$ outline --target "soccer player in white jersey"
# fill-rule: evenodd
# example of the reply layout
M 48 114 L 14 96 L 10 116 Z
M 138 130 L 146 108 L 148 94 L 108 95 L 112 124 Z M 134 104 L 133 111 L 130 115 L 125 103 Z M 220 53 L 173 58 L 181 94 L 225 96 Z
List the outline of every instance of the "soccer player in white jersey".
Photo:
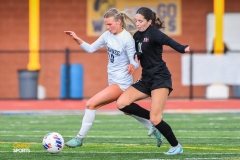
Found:
M 132 35 L 128 32 L 128 28 L 129 28 L 135 24 L 133 20 L 127 16 L 124 12 L 119 12 L 116 8 L 111 8 L 105 13 L 104 18 L 104 22 L 107 29 L 94 43 L 90 44 L 86 43 L 80 38 L 72 31 L 63 31 L 67 34 L 73 38 L 86 52 L 91 53 L 105 46 L 107 47 L 108 57 L 108 81 L 109 85 L 104 89 L 95 95 L 86 102 L 86 107 L 84 116 L 82 121 L 82 125 L 80 130 L 76 137 L 65 143 L 66 146 L 73 148 L 82 146 L 84 138 L 90 129 L 95 118 L 96 110 L 104 105 L 105 105 L 117 100 L 120 95 L 133 83 L 133 79 L 132 74 L 138 67 L 137 56 L 135 61 L 134 59 L 135 49 L 135 43 Z M 161 134 L 152 124 L 149 120 L 133 115 L 130 115 L 140 122 L 149 129 L 148 135 L 154 135 L 157 141 L 158 148 L 162 142 L 162 138 Z

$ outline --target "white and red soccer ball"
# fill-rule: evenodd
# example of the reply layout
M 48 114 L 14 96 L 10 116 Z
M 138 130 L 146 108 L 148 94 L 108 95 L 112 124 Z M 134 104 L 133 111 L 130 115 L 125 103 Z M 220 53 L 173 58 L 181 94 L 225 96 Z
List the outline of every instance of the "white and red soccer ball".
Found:
M 64 140 L 63 138 L 59 133 L 55 132 L 51 132 L 44 136 L 42 143 L 45 150 L 50 153 L 54 154 L 59 152 L 63 149 L 64 145 Z

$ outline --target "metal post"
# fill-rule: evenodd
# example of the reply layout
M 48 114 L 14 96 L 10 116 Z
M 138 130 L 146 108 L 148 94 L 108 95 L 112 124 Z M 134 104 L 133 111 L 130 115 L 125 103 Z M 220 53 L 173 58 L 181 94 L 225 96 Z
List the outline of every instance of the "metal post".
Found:
M 190 73 L 189 78 L 190 78 L 189 81 L 190 83 L 189 90 L 190 88 L 189 93 L 189 97 L 191 101 L 193 98 L 193 85 L 192 78 L 193 80 L 192 76 L 193 78 L 193 72 L 192 74 L 193 70 L 193 53 L 194 52 L 190 51 L 190 70 L 189 75 Z
M 66 84 L 65 83 L 66 86 L 66 99 L 69 99 L 70 97 L 70 65 L 69 61 L 70 51 L 67 47 L 65 53 L 66 58 L 65 56 L 66 73 L 66 82 L 65 80 Z

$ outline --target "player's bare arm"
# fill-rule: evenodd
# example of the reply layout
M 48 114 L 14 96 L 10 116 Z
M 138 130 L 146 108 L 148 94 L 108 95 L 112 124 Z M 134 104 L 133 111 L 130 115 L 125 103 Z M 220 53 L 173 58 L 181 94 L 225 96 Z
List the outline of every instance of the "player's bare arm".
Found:
M 83 40 L 78 37 L 75 32 L 71 31 L 64 31 L 67 35 L 71 36 L 79 45 L 83 43 Z

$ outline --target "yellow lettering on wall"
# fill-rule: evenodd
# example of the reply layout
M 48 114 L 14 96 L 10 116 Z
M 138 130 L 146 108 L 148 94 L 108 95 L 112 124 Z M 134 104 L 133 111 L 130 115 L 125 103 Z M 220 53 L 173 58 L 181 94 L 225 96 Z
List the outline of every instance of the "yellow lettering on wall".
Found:
M 156 0 L 130 0 L 132 1 L 126 0 L 112 0 L 104 1 L 88 0 L 87 3 L 87 35 L 90 36 L 98 36 L 102 34 L 105 30 L 104 19 L 103 21 L 103 16 L 108 9 L 114 7 L 120 10 L 121 11 L 125 11 L 129 14 L 130 14 L 133 19 L 138 8 L 145 6 L 153 10 L 160 19 L 160 20 L 165 22 L 164 23 L 165 29 L 161 30 L 165 33 L 169 35 L 181 35 L 181 0 L 160 0 L 162 1 Z

